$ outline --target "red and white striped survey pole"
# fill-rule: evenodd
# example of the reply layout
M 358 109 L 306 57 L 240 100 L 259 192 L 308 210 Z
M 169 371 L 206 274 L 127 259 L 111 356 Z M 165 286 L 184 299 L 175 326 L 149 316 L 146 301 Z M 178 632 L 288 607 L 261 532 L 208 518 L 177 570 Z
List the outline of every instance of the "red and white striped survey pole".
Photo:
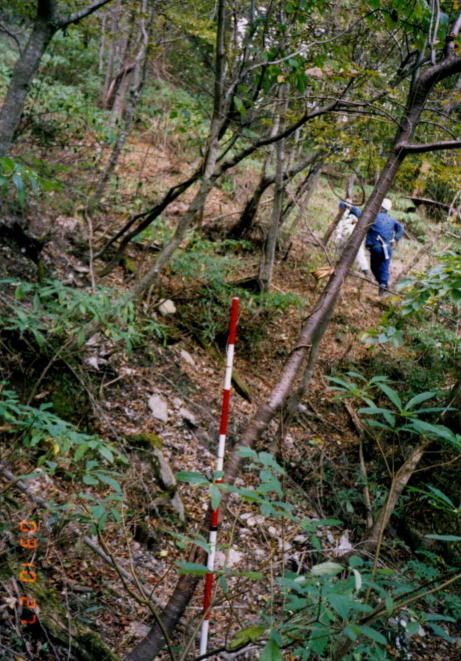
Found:
M 231 304 L 229 333 L 227 349 L 226 364 L 219 434 L 219 441 L 216 468 L 218 472 L 223 471 L 226 437 L 229 414 L 232 371 L 239 305 L 239 298 L 234 297 Z M 209 571 L 205 577 L 204 600 L 203 605 L 204 619 L 202 625 L 200 640 L 200 655 L 206 654 L 207 649 L 213 582 L 213 576 L 216 547 L 217 533 L 219 522 L 219 508 L 215 508 L 211 513 L 209 539 L 210 552 L 208 556 L 207 567 Z M 215 479 L 215 483 L 220 483 L 222 479 Z

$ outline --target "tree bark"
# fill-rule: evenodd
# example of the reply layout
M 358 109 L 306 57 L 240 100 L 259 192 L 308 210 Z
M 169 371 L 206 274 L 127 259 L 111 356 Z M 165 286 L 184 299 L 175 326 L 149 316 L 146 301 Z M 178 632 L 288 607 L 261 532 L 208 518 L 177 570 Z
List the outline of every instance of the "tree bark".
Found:
M 274 267 L 276 246 L 281 219 L 284 195 L 285 191 L 283 174 L 285 157 L 285 139 L 283 139 L 275 145 L 276 168 L 275 183 L 275 190 L 271 220 L 270 226 L 267 235 L 260 263 L 258 279 L 259 285 L 262 292 L 268 292 L 272 281 L 273 267 Z M 287 104 L 283 104 L 285 108 Z
M 11 145 L 22 114 L 22 110 L 33 78 L 38 69 L 42 57 L 56 30 L 51 22 L 51 18 L 38 15 L 28 41 L 20 57 L 17 61 L 13 70 L 12 76 L 4 102 L 0 111 L 0 157 L 8 152 Z
M 56 0 L 38 0 L 36 17 L 26 46 L 15 64 L 4 102 L 0 110 L 0 157 L 8 152 L 14 139 L 15 132 L 21 118 L 25 102 L 32 80 L 38 69 L 42 57 L 55 33 L 73 23 L 78 22 L 112 0 L 100 0 L 65 18 L 58 19 Z
M 124 113 L 123 122 L 119 129 L 117 138 L 108 161 L 99 181 L 95 192 L 89 203 L 88 207 L 94 207 L 98 205 L 109 180 L 117 165 L 119 158 L 130 132 L 136 108 L 141 96 L 144 85 L 148 58 L 148 53 L 149 41 L 153 27 L 155 8 L 155 2 L 152 2 L 151 14 L 147 32 L 145 25 L 145 19 L 141 17 L 141 23 L 140 28 L 143 44 L 139 53 L 133 66 L 133 81 L 130 92 L 126 109 Z M 141 9 L 144 15 L 147 9 L 147 0 L 143 0 L 143 5 Z

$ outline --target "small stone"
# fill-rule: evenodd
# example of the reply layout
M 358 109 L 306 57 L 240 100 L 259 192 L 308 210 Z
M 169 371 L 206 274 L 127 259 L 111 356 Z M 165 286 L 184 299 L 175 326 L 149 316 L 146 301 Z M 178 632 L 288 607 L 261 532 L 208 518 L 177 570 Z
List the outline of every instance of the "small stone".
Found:
M 195 427 L 197 426 L 197 422 L 195 417 L 193 413 L 188 410 L 182 407 L 179 411 L 179 415 L 187 422 L 192 426 Z
M 167 403 L 164 399 L 157 395 L 153 395 L 148 399 L 148 404 L 151 410 L 154 417 L 161 421 L 166 423 L 168 419 L 168 407 Z
M 184 362 L 185 362 L 194 367 L 195 367 L 195 362 L 193 358 L 190 353 L 183 349 L 180 350 L 180 355 Z
M 166 299 L 159 305 L 158 310 L 162 316 L 166 316 L 175 314 L 176 312 L 176 307 L 174 303 L 171 299 Z

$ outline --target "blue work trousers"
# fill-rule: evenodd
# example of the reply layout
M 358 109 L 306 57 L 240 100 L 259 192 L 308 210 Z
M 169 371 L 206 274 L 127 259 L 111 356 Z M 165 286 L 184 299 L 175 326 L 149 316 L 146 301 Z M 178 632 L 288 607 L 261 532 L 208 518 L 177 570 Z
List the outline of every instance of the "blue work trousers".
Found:
M 387 287 L 389 279 L 392 250 L 389 245 L 386 246 L 389 257 L 386 259 L 382 244 L 375 244 L 372 246 L 368 246 L 370 253 L 370 267 L 373 274 L 378 283 L 382 287 Z

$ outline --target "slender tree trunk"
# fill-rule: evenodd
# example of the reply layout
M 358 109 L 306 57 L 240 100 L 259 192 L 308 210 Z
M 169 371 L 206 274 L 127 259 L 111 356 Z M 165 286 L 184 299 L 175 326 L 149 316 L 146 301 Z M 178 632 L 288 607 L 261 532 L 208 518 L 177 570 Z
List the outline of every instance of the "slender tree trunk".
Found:
M 391 516 L 402 493 L 408 483 L 424 453 L 430 441 L 426 439 L 418 444 L 413 450 L 410 456 L 398 470 L 393 479 L 385 505 L 377 517 L 368 537 L 363 543 L 364 548 L 370 551 L 381 545 L 384 532 L 390 520 Z
M 72 23 L 76 23 L 112 0 L 97 0 L 83 9 L 77 11 L 63 19 L 58 18 L 56 0 L 37 0 L 37 11 L 32 30 L 25 48 L 16 62 L 13 71 L 4 102 L 0 110 L 0 156 L 6 155 L 13 141 L 15 132 L 19 124 L 28 92 L 33 78 L 38 69 L 42 57 L 52 38 L 57 31 L 65 28 Z
M 272 213 L 271 222 L 267 235 L 261 260 L 259 270 L 258 280 L 260 288 L 262 292 L 268 292 L 272 281 L 272 277 L 275 258 L 275 253 L 280 224 L 285 190 L 284 187 L 283 175 L 285 155 L 285 140 L 281 140 L 275 145 L 276 165 L 275 190 Z
M 102 98 L 103 107 L 107 108 L 109 103 L 111 86 L 114 76 L 114 71 L 117 47 L 118 47 L 118 41 L 117 37 L 118 33 L 118 24 L 121 8 L 121 0 L 117 0 L 116 4 L 112 6 L 111 11 L 110 42 L 107 61 L 104 86 L 104 92 Z
M 233 225 L 228 233 L 228 238 L 237 239 L 242 239 L 249 234 L 258 210 L 259 204 L 264 193 L 274 182 L 275 178 L 266 176 L 263 171 L 259 182 L 253 193 L 247 202 L 242 212 L 238 221 Z
M 298 201 L 294 201 L 294 204 L 298 206 L 298 212 L 289 227 L 284 228 L 284 240 L 287 241 L 289 237 L 294 237 L 301 221 L 306 215 L 307 209 L 313 194 L 318 184 L 324 163 L 321 159 L 309 172 L 305 181 L 305 187 L 302 194 L 302 200 L 298 205 Z
M 0 156 L 5 155 L 8 151 L 13 141 L 15 132 L 21 119 L 22 111 L 32 80 L 38 69 L 42 57 L 56 30 L 49 19 L 38 18 L 36 21 L 24 51 L 17 61 L 13 70 L 11 81 L 3 104 L 0 110 Z
M 136 108 L 142 93 L 145 80 L 148 57 L 149 40 L 153 27 L 155 7 L 155 2 L 152 2 L 152 9 L 150 18 L 148 31 L 146 31 L 145 23 L 145 19 L 141 17 L 141 23 L 140 27 L 143 44 L 134 66 L 133 77 L 133 83 L 131 88 L 127 105 L 122 124 L 119 130 L 117 139 L 105 168 L 101 176 L 94 194 L 89 203 L 90 208 L 98 205 L 108 182 L 116 167 L 119 158 L 130 132 Z M 147 9 L 147 0 L 143 0 L 143 5 L 141 9 L 144 15 Z
M 194 224 L 201 221 L 205 204 L 208 196 L 216 181 L 216 168 L 219 150 L 219 138 L 221 130 L 227 116 L 227 109 L 224 105 L 224 82 L 226 65 L 225 61 L 226 5 L 225 0 L 219 0 L 218 9 L 218 17 L 216 55 L 213 115 L 206 147 L 202 179 L 198 190 L 178 226 L 172 239 L 166 244 L 149 270 L 132 288 L 131 292 L 136 298 L 147 290 L 156 279 L 159 272 L 169 260 L 171 256 L 180 245 L 186 235 L 187 231 L 192 228 Z

